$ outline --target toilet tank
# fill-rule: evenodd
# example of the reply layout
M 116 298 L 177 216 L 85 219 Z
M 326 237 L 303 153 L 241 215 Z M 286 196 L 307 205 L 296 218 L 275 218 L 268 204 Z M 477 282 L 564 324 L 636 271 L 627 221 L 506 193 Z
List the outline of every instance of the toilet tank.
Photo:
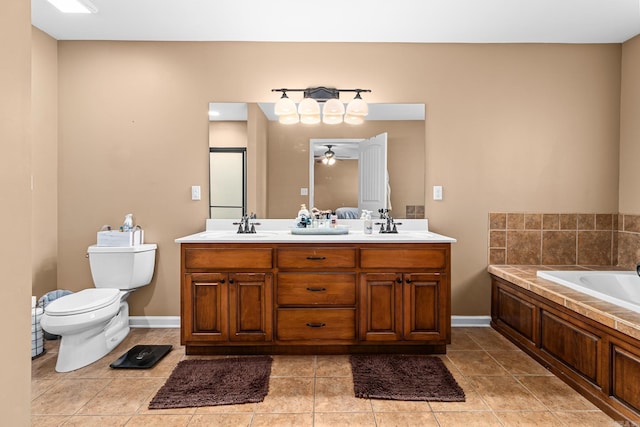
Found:
M 150 283 L 153 277 L 157 244 L 142 244 L 142 245 L 122 247 L 105 247 L 93 245 L 88 248 L 88 253 L 92 277 L 96 288 L 111 288 L 125 290 L 139 288 Z

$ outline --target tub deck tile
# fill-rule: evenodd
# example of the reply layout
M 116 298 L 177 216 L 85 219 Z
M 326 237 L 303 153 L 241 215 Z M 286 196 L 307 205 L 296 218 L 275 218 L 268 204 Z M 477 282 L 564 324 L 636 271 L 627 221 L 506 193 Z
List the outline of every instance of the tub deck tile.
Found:
M 640 313 L 635 312 L 601 300 L 536 276 L 538 270 L 595 270 L 599 271 L 616 270 L 623 270 L 625 269 L 609 266 L 578 266 L 534 265 L 489 265 L 488 272 L 552 301 L 564 306 L 580 314 L 595 320 L 635 339 L 640 339 Z

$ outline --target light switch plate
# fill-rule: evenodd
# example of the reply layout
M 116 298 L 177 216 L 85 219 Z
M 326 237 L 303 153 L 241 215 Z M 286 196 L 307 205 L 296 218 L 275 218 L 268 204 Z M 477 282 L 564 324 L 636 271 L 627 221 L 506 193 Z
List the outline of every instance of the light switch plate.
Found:
M 191 189 L 191 194 L 192 200 L 201 200 L 201 191 L 200 186 L 192 186 Z
M 440 201 L 443 199 L 443 187 L 441 186 L 433 186 L 433 200 Z

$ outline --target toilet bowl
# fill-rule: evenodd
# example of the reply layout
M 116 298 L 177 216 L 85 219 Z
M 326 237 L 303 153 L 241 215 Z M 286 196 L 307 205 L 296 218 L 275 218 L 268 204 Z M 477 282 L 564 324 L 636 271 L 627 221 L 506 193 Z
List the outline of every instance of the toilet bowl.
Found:
M 69 372 L 86 366 L 102 358 L 120 343 L 129 334 L 129 308 L 126 299 L 132 291 L 150 283 L 154 271 L 156 244 L 145 244 L 126 248 L 90 246 L 88 251 L 92 275 L 96 288 L 90 288 L 60 298 L 47 305 L 40 324 L 44 330 L 55 335 L 60 335 L 61 339 L 56 366 L 57 372 Z

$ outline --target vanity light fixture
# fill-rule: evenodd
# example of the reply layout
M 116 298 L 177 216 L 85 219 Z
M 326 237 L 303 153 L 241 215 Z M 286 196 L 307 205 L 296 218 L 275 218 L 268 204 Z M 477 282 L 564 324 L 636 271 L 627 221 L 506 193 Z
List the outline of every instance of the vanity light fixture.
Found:
M 60 11 L 64 13 L 89 14 L 98 12 L 97 7 L 88 0 L 46 0 Z
M 338 124 L 344 122 L 350 124 L 359 124 L 363 123 L 368 112 L 368 106 L 361 96 L 361 92 L 372 92 L 368 89 L 341 89 L 322 87 L 312 87 L 304 89 L 290 89 L 284 88 L 272 89 L 272 92 L 282 92 L 282 96 L 275 105 L 275 113 L 278 117 L 281 124 L 292 124 L 300 122 L 304 124 L 316 124 L 322 122 L 326 124 Z M 356 92 L 354 99 L 350 101 L 346 108 L 343 103 L 339 100 L 340 92 Z M 296 108 L 295 102 L 287 96 L 287 92 L 304 92 L 303 98 Z M 323 104 L 321 108 L 319 103 Z
M 335 152 L 331 150 L 331 149 L 333 145 L 327 145 L 328 150 L 324 153 L 324 157 L 322 159 L 322 163 L 326 165 L 331 165 L 335 164 L 336 160 L 335 156 Z

